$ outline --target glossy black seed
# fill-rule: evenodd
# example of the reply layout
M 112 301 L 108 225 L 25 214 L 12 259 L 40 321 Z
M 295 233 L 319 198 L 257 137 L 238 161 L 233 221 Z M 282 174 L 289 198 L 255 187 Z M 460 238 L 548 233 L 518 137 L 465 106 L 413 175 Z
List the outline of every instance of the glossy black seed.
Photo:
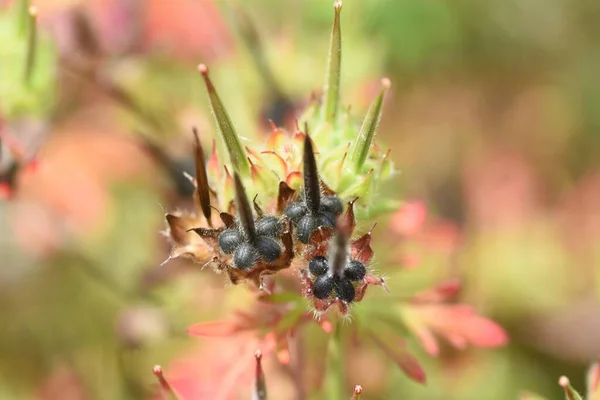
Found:
M 330 213 L 336 216 L 340 215 L 343 210 L 343 206 L 341 200 L 336 196 L 326 196 L 321 199 L 321 211 Z
M 243 238 L 240 232 L 232 229 L 228 229 L 223 231 L 220 235 L 218 239 L 220 249 L 226 254 L 232 254 L 235 250 L 241 243 Z
M 335 276 L 333 280 L 333 284 L 335 292 L 338 298 L 348 303 L 353 302 L 355 295 L 355 289 L 350 280 L 345 278 L 340 278 Z
M 302 217 L 306 215 L 308 211 L 305 205 L 301 203 L 292 203 L 285 208 L 284 213 L 287 217 L 291 219 L 294 223 L 298 223 Z
M 258 237 L 254 244 L 255 247 L 258 252 L 261 259 L 267 262 L 272 262 L 279 258 L 281 254 L 281 249 L 278 243 L 272 238 L 262 236 L 264 237 Z
M 299 220 L 297 227 L 297 235 L 299 240 L 303 243 L 308 243 L 309 240 L 312 233 L 316 230 L 318 226 L 318 220 L 312 214 L 308 214 L 303 217 Z
M 234 252 L 233 257 L 233 267 L 246 270 L 251 268 L 255 265 L 258 258 L 258 253 L 256 249 L 250 243 L 244 242 L 239 245 Z
M 308 266 L 310 273 L 314 276 L 320 276 L 325 274 L 328 270 L 328 263 L 326 257 L 321 256 L 317 256 L 310 261 Z
M 366 274 L 366 269 L 365 265 L 361 262 L 357 260 L 351 260 L 346 266 L 344 270 L 344 276 L 349 279 L 353 281 L 358 281 L 364 278 Z
M 279 236 L 281 232 L 281 226 L 280 222 L 278 218 L 274 216 L 265 216 L 267 217 L 260 218 L 255 224 L 258 236 L 266 236 L 274 238 Z
M 333 277 L 327 276 L 328 275 L 323 275 L 318 277 L 313 281 L 313 285 L 312 290 L 314 296 L 318 299 L 325 299 L 330 296 L 331 293 L 334 286 Z

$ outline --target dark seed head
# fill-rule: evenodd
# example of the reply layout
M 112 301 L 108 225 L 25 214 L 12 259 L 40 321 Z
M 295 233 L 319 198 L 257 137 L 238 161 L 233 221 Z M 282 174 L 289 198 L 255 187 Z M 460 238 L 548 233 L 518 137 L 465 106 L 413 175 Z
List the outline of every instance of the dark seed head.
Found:
M 348 303 L 353 302 L 355 295 L 355 289 L 350 280 L 344 278 L 340 278 L 336 276 L 333 279 L 333 283 L 335 292 L 338 298 Z
M 242 241 L 242 236 L 240 232 L 232 229 L 228 229 L 223 231 L 220 235 L 218 239 L 220 249 L 226 254 L 232 254 Z
M 326 257 L 321 256 L 317 256 L 310 261 L 308 266 L 310 273 L 314 276 L 319 276 L 323 275 L 327 272 L 328 268 L 328 263 Z
M 295 223 L 299 222 L 301 218 L 305 216 L 307 212 L 307 209 L 305 205 L 301 203 L 293 203 L 289 205 L 288 205 L 284 211 L 284 214 L 289 218 Z
M 281 232 L 281 226 L 280 222 L 278 218 L 274 216 L 266 216 L 261 218 L 255 223 L 257 234 L 260 236 L 266 236 L 275 238 L 279 236 Z
M 272 238 L 263 236 L 257 238 L 254 244 L 257 251 L 261 259 L 267 262 L 272 262 L 279 258 L 281 254 L 281 248 L 277 242 Z
M 348 279 L 354 281 L 358 281 L 364 278 L 366 274 L 366 268 L 364 264 L 357 260 L 351 260 L 346 266 L 344 270 L 344 276 Z
M 318 221 L 316 217 L 309 213 L 300 219 L 297 226 L 297 234 L 298 238 L 301 242 L 306 244 L 309 240 L 312 233 L 318 226 Z
M 233 257 L 233 267 L 246 270 L 251 268 L 255 265 L 258 258 L 258 252 L 250 243 L 244 242 L 239 245 L 234 252 Z
M 325 275 L 323 275 L 318 277 L 313 281 L 313 285 L 312 290 L 314 296 L 318 299 L 324 299 L 330 296 L 331 293 L 334 286 L 334 282 L 332 277 Z
M 343 210 L 343 206 L 341 200 L 336 196 L 326 196 L 321 199 L 321 211 L 329 213 L 337 216 L 341 214 Z

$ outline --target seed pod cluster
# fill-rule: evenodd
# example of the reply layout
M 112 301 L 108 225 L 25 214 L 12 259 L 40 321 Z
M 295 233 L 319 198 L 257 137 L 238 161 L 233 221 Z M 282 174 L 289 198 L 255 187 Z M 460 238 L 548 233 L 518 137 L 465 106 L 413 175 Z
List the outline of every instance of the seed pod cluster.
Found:
M 340 115 L 339 83 L 341 59 L 340 14 L 342 2 L 336 1 L 327 72 L 327 82 L 322 101 L 309 107 L 302 117 L 304 132 L 297 126 L 296 132 L 290 135 L 273 124 L 273 131 L 262 150 L 243 146 L 241 141 L 209 75 L 208 69 L 204 64 L 198 67 L 204 81 L 222 145 L 222 155 L 214 144 L 212 153 L 206 160 L 197 132 L 194 149 L 196 168 L 194 199 L 197 213 L 183 214 L 167 214 L 168 229 L 167 234 L 174 245 L 169 258 L 186 257 L 204 265 L 210 264 L 218 271 L 227 273 L 232 283 L 249 281 L 264 289 L 264 277 L 291 267 L 300 271 L 302 291 L 318 312 L 323 312 L 335 303 L 343 314 L 347 312 L 351 304 L 362 300 L 368 284 L 384 285 L 382 280 L 368 274 L 368 266 L 373 255 L 370 232 L 353 239 L 355 222 L 354 206 L 358 196 L 365 200 L 361 206 L 365 212 L 372 215 L 383 210 L 376 207 L 396 207 L 391 200 L 378 204 L 372 200 L 380 181 L 387 179 L 393 171 L 388 152 L 383 152 L 373 142 L 381 111 L 386 84 L 370 108 L 361 129 L 357 130 L 348 117 Z M 352 199 L 345 208 L 342 199 Z M 257 198 L 264 206 L 264 212 L 257 202 Z M 248 200 L 254 196 L 253 204 Z

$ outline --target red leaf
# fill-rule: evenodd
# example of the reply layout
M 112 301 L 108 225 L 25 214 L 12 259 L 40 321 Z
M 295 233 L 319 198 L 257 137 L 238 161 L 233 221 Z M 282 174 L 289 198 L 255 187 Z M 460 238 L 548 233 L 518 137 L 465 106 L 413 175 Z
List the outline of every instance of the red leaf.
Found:
M 399 209 L 392 217 L 390 226 L 393 231 L 406 236 L 410 236 L 419 232 L 423 226 L 427 216 L 427 208 L 420 202 L 409 202 Z
M 426 376 L 424 371 L 417 359 L 413 355 L 409 353 L 405 346 L 401 345 L 393 349 L 374 335 L 371 336 L 373 340 L 400 368 L 408 377 L 417 382 L 425 384 L 426 382 Z

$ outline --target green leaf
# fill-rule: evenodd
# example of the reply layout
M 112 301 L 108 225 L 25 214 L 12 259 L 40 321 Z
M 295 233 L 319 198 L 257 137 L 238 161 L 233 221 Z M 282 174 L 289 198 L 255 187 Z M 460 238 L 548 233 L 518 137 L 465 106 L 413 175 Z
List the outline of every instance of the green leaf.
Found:
M 279 322 L 277 326 L 277 331 L 284 331 L 289 329 L 295 325 L 305 313 L 305 310 L 301 307 L 298 306 L 291 309 L 287 313 Z
M 37 9 L 34 7 L 30 7 L 27 11 L 27 19 L 28 23 L 27 28 L 27 48 L 25 65 L 24 76 L 24 81 L 26 85 L 31 85 L 31 77 L 36 64 L 37 44 Z
M 377 96 L 371 104 L 366 115 L 357 139 L 355 143 L 352 159 L 354 166 L 356 172 L 360 171 L 363 166 L 364 165 L 372 145 L 375 134 L 381 118 L 383 101 L 384 99 L 385 93 L 390 86 L 390 81 L 385 77 L 382 81 L 382 88 Z
M 263 295 L 259 297 L 259 300 L 271 304 L 281 304 L 296 303 L 300 303 L 304 298 L 298 293 L 287 291 L 285 292 L 275 293 L 276 294 Z
M 207 67 L 202 63 L 198 68 L 202 75 L 206 86 L 209 97 L 212 112 L 216 121 L 219 133 L 225 145 L 234 169 L 243 177 L 249 177 L 250 167 L 246 152 L 242 145 L 230 119 L 220 99 L 212 82 L 209 77 L 209 72 Z

